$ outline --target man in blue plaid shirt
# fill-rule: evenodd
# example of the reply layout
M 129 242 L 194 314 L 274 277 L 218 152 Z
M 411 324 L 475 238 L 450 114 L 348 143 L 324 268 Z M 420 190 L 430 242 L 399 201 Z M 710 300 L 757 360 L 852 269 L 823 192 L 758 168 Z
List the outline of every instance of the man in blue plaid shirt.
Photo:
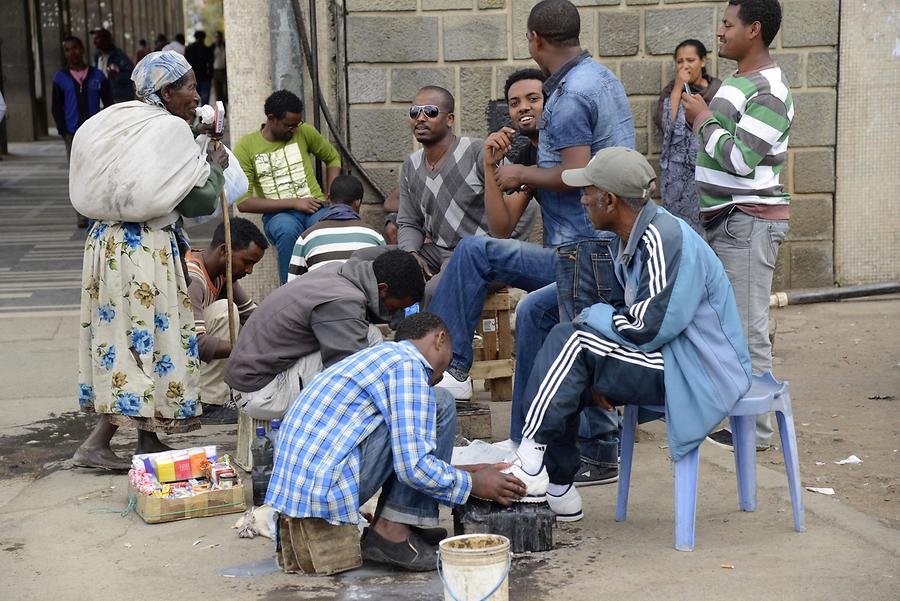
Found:
M 337 525 L 358 523 L 360 506 L 381 488 L 380 513 L 362 539 L 363 558 L 418 571 L 435 570 L 437 543 L 447 532 L 435 527 L 438 522 L 438 501 L 448 505 L 464 504 L 470 494 L 508 506 L 527 492 L 521 481 L 498 470 L 506 466 L 479 465 L 456 468 L 449 465 L 455 433 L 455 401 L 447 391 L 431 388 L 441 377 L 453 354 L 445 324 L 435 314 L 417 313 L 401 322 L 394 340 L 358 352 L 330 367 L 306 386 L 285 415 L 275 449 L 275 462 L 265 501 L 281 514 L 279 519 L 320 518 Z M 281 539 L 280 558 L 292 542 Z

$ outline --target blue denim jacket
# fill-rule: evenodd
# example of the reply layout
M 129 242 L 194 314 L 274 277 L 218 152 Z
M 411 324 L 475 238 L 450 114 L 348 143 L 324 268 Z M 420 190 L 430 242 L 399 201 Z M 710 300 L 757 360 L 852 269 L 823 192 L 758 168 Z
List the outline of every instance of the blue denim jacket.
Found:
M 561 163 L 560 150 L 575 146 L 590 146 L 591 156 L 603 148 L 615 146 L 634 148 L 635 137 L 631 111 L 623 87 L 612 72 L 592 59 L 586 51 L 558 70 L 563 73 L 558 82 L 552 76 L 548 82 L 554 89 L 545 89 L 546 100 L 539 124 L 538 167 L 553 168 Z M 581 191 L 557 192 L 541 189 L 541 206 L 546 246 L 552 246 L 599 237 L 588 217 L 586 210 L 580 203 Z

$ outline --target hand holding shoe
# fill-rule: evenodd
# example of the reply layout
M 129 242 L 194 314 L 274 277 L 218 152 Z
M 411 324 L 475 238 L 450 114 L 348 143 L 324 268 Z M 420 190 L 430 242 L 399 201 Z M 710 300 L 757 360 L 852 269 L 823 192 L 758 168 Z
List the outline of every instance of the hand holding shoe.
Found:
M 476 497 L 496 502 L 502 505 L 507 506 L 520 499 L 527 493 L 526 485 L 515 476 L 501 473 L 500 469 L 509 467 L 505 464 L 473 466 L 479 468 L 471 472 L 472 482 L 472 494 Z

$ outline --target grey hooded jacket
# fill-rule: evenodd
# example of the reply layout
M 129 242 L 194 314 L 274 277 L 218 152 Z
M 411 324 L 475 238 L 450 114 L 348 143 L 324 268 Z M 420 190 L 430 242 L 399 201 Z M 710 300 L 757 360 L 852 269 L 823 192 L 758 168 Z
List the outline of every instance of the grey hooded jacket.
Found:
M 390 315 L 379 299 L 378 287 L 371 261 L 352 259 L 345 263 L 322 266 L 287 283 L 265 298 L 242 328 L 228 361 L 225 377 L 226 383 L 237 391 L 250 392 L 259 390 L 303 356 L 320 350 L 325 368 L 367 346 L 368 324 L 388 321 Z

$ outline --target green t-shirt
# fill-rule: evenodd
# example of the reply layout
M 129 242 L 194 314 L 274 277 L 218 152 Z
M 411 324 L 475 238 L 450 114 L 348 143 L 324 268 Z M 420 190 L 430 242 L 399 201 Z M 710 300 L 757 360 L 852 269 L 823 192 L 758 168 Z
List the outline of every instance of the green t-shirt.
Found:
M 315 128 L 304 122 L 298 128 L 289 142 L 270 142 L 264 138 L 261 130 L 246 135 L 239 140 L 233 151 L 249 181 L 249 190 L 237 203 L 253 196 L 274 199 L 296 198 L 310 196 L 320 199 L 325 198 L 321 188 L 315 177 L 315 168 L 310 154 L 315 155 L 329 167 L 339 167 L 341 162 L 339 153 Z

